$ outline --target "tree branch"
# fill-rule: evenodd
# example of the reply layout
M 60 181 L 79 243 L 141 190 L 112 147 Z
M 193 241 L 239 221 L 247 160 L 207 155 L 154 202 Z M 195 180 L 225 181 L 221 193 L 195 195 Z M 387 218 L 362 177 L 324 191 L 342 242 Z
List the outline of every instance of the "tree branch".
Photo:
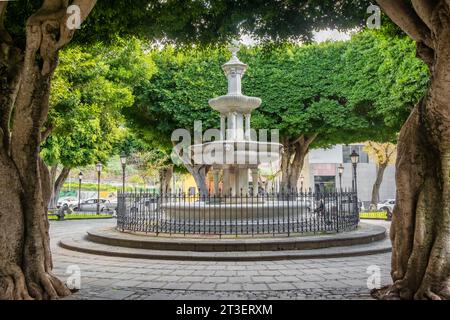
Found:
M 309 147 L 312 142 L 317 138 L 318 134 L 319 133 L 314 133 L 314 134 L 307 138 L 307 141 L 306 139 L 305 144 Z
M 290 144 L 294 145 L 298 143 L 303 143 L 305 139 L 305 137 L 306 136 L 302 135 L 293 142 Z
M 433 43 L 431 39 L 431 30 L 427 26 L 423 20 L 419 17 L 412 7 L 407 4 L 404 0 L 376 0 L 383 10 L 391 19 L 395 23 L 414 40 L 417 42 L 421 42 L 430 48 L 434 48 Z
M 46 127 L 45 129 L 41 134 L 41 141 L 42 143 L 45 142 L 52 132 L 54 128 L 54 125 L 52 124 L 48 126 L 47 125 L 47 129 Z
M 8 44 L 11 45 L 13 44 L 13 41 L 10 35 L 6 30 L 5 26 L 4 25 L 4 20 L 6 12 L 8 2 L 7 1 L 3 1 L 1 2 L 0 3 L 0 41 Z
M 420 18 L 427 26 L 430 30 L 433 30 L 433 25 L 432 20 L 433 10 L 437 3 L 437 0 L 411 0 L 412 4 L 415 11 Z

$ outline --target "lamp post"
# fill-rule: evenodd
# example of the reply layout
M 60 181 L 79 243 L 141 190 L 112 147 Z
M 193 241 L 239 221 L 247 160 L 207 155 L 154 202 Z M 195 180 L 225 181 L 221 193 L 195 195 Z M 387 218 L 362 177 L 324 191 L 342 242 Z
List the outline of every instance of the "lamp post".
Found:
M 99 161 L 99 163 L 97 163 L 96 167 L 98 179 L 98 184 L 97 205 L 97 215 L 101 214 L 100 213 L 100 178 L 102 169 L 102 165 Z
M 339 180 L 340 192 L 342 192 L 342 176 L 344 171 L 344 167 L 343 164 L 339 164 L 341 165 L 338 168 Z
M 300 177 L 301 188 L 301 192 L 303 192 L 304 181 L 304 177 L 302 173 Z
M 122 193 L 125 193 L 125 173 L 127 158 L 126 154 L 122 153 L 120 157 L 120 161 L 122 166 L 122 185 L 123 183 Z
M 81 209 L 81 187 L 83 175 L 83 174 L 80 170 L 79 175 L 79 180 L 78 197 L 78 211 L 82 210 Z
M 359 210 L 358 202 L 357 183 L 357 165 L 359 161 L 359 155 L 354 149 L 352 153 L 350 156 L 353 167 L 353 191 L 355 195 L 355 212 L 356 214 Z

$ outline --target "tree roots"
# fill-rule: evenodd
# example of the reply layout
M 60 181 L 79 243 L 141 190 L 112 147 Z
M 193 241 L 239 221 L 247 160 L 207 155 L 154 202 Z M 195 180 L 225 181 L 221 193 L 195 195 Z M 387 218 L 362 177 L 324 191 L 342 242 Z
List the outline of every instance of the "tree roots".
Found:
M 19 267 L 15 265 L 9 265 L 1 268 L 2 272 L 0 274 L 0 300 L 38 300 L 59 299 L 67 296 L 71 294 L 71 292 L 63 282 L 50 273 L 44 271 L 34 272 L 29 275 L 25 275 Z

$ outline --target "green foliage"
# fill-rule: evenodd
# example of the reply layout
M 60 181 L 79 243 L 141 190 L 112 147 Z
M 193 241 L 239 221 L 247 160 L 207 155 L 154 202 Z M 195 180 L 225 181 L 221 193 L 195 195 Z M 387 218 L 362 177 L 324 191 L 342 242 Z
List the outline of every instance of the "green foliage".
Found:
M 198 43 L 202 44 L 222 42 L 240 33 L 249 34 L 259 39 L 281 41 L 289 39 L 311 40 L 313 30 L 328 28 L 347 29 L 363 26 L 368 16 L 365 9 L 372 3 L 367 0 L 348 0 L 342 1 L 326 0 L 278 1 L 256 0 L 241 0 L 237 1 L 223 0 L 197 1 L 161 0 L 99 0 L 80 31 L 75 34 L 75 42 L 82 43 L 114 40 L 116 36 L 126 37 L 131 35 L 145 37 L 151 40 L 157 39 L 167 42 L 172 41 L 178 44 L 187 44 Z M 33 0 L 18 0 L 9 2 L 6 20 L 6 27 L 20 43 L 25 44 L 24 33 L 26 19 L 40 7 L 43 1 Z
M 100 184 L 100 190 L 106 192 L 115 192 L 119 190 L 122 190 L 122 186 L 118 186 L 107 184 L 102 184 L 104 183 Z M 83 182 L 82 184 L 82 188 L 80 188 L 84 191 L 97 191 L 98 189 L 98 184 L 96 183 L 89 183 Z M 64 191 L 65 190 L 67 189 L 78 190 L 79 184 L 78 182 L 65 182 L 63 186 Z M 134 189 L 131 187 L 126 187 L 127 191 L 131 191 Z
M 78 214 L 74 213 L 76 214 L 66 214 L 64 217 L 65 220 L 70 220 L 89 219 L 108 219 L 113 218 L 113 215 L 109 214 L 94 215 L 92 214 Z M 56 215 L 50 214 L 48 216 L 48 220 L 59 220 L 59 219 Z
M 254 128 L 280 129 L 281 139 L 293 141 L 303 134 L 319 134 L 313 147 L 325 147 L 333 144 L 359 142 L 367 140 L 378 141 L 395 140 L 396 135 L 411 109 L 423 94 L 428 80 L 427 69 L 414 55 L 415 48 L 411 41 L 402 37 L 387 37 L 385 33 L 366 31 L 353 37 L 352 41 L 305 45 L 286 44 L 282 46 L 266 48 L 259 47 L 243 49 L 238 56 L 250 66 L 243 80 L 243 90 L 246 95 L 262 97 L 263 105 L 253 113 L 252 124 Z M 203 121 L 203 129 L 219 127 L 219 115 L 208 106 L 208 99 L 226 93 L 226 80 L 220 66 L 229 59 L 229 53 L 224 48 L 196 49 L 180 51 L 168 47 L 161 51 L 154 51 L 152 56 L 159 70 L 145 88 L 143 88 L 133 107 L 123 109 L 130 128 L 149 141 L 171 147 L 170 136 L 175 129 L 184 128 L 192 130 L 195 119 Z
M 144 52 L 139 41 L 133 39 L 127 43 L 119 42 L 114 47 L 104 47 L 100 45 L 95 45 L 85 50 L 80 47 L 69 48 L 61 52 L 59 65 L 53 81 L 50 102 L 50 111 L 47 126 L 53 126 L 54 130 L 43 146 L 42 154 L 47 163 L 52 164 L 58 163 L 70 168 L 89 165 L 98 161 L 105 162 L 116 150 L 117 140 L 122 139 L 125 134 L 120 126 L 123 121 L 121 114 L 121 108 L 131 106 L 134 102 L 135 90 L 139 90 L 138 86 L 147 83 L 155 70 L 155 66 L 149 57 Z

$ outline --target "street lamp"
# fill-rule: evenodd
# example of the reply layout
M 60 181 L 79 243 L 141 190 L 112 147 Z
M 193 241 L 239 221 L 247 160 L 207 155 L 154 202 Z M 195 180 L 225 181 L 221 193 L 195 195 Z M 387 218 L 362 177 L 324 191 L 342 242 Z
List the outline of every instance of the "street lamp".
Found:
M 78 177 L 79 177 L 79 181 L 78 196 L 78 211 L 82 210 L 81 209 L 81 187 L 83 175 L 83 174 L 80 170 Z
M 102 165 L 99 161 L 99 163 L 97 163 L 96 167 L 98 178 L 98 184 L 97 205 L 97 215 L 101 214 L 100 213 L 100 178 L 102 169 Z
M 120 161 L 122 166 L 122 180 L 123 186 L 122 193 L 125 193 L 125 173 L 127 158 L 126 154 L 122 153 L 120 157 Z
M 358 202 L 357 183 L 357 165 L 359 161 L 359 155 L 354 149 L 352 153 L 350 156 L 353 167 L 353 189 L 355 196 L 355 212 L 356 214 L 359 210 L 358 209 Z
M 353 167 L 353 175 L 354 183 L 353 188 L 354 186 L 354 192 L 357 193 L 357 165 L 359 161 L 359 155 L 354 149 L 352 153 L 350 156 Z
M 303 192 L 304 178 L 303 174 L 302 173 L 300 177 L 301 187 L 301 192 Z
M 338 168 L 339 180 L 340 192 L 342 192 L 342 176 L 345 168 L 344 168 L 343 164 L 339 164 L 341 165 Z

